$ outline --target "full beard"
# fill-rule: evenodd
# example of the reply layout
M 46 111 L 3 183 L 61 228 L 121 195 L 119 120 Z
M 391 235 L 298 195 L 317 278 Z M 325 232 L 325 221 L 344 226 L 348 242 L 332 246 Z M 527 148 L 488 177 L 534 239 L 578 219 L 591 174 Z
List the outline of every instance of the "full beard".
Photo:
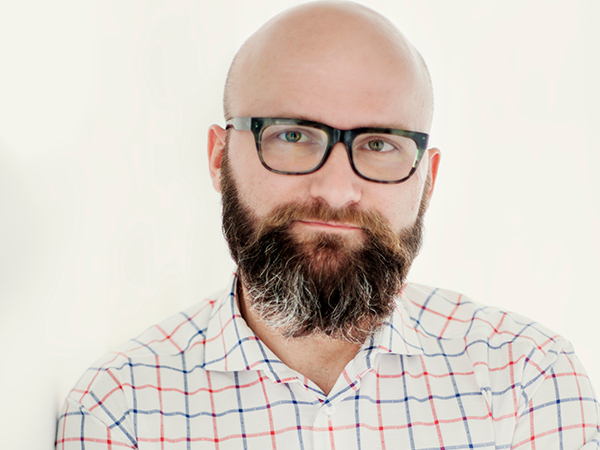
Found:
M 393 313 L 396 297 L 421 246 L 424 213 L 427 207 L 428 178 L 416 221 L 413 226 L 398 233 L 394 232 L 378 212 L 361 210 L 351 207 L 335 211 L 322 201 L 307 205 L 291 204 L 278 207 L 263 219 L 257 219 L 241 201 L 228 163 L 226 150 L 223 160 L 221 185 L 223 208 L 223 229 L 242 284 L 246 289 L 249 307 L 270 327 L 286 338 L 299 338 L 317 334 L 361 345 Z M 351 223 L 361 228 L 362 243 L 349 242 L 343 235 L 325 233 L 312 233 L 302 239 L 289 230 L 296 221 L 308 219 L 324 222 Z M 238 296 L 243 291 L 238 285 Z

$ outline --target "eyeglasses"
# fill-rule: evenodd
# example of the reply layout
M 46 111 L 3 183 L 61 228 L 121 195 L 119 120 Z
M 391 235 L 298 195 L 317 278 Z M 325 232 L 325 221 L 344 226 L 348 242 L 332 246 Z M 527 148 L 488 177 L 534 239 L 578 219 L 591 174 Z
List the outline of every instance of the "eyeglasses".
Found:
M 228 120 L 225 127 L 237 130 L 249 130 L 253 132 L 260 160 L 265 168 L 274 173 L 292 175 L 301 175 L 313 173 L 324 165 L 336 143 L 344 142 L 352 169 L 359 177 L 373 182 L 393 184 L 405 181 L 415 173 L 427 147 L 428 137 L 425 133 L 388 128 L 359 128 L 348 130 L 341 130 L 316 122 L 297 119 L 275 118 L 258 118 L 245 117 Z

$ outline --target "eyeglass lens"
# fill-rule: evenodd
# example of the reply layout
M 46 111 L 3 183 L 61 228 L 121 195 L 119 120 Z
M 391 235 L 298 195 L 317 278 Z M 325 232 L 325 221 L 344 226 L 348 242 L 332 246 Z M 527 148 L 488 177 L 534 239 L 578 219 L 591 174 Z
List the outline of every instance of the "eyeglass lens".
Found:
M 317 128 L 288 124 L 281 125 L 270 125 L 264 129 L 261 138 L 261 152 L 264 163 L 272 169 L 283 172 L 296 173 L 307 173 L 313 171 L 322 161 L 326 151 L 328 142 L 328 137 L 326 132 Z M 393 181 L 402 179 L 408 176 L 415 162 L 418 152 L 416 142 L 407 137 L 390 134 L 382 134 L 367 133 L 356 136 L 352 144 L 352 156 L 355 168 L 362 175 L 369 178 L 384 181 Z

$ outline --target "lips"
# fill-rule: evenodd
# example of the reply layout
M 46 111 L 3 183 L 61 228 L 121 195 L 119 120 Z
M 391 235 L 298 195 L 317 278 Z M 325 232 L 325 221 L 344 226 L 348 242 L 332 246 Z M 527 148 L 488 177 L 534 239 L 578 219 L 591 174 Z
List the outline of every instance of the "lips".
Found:
M 337 222 L 326 222 L 316 221 L 300 220 L 297 222 L 305 225 L 317 227 L 321 227 L 328 228 L 334 230 L 359 230 L 362 228 L 353 224 Z

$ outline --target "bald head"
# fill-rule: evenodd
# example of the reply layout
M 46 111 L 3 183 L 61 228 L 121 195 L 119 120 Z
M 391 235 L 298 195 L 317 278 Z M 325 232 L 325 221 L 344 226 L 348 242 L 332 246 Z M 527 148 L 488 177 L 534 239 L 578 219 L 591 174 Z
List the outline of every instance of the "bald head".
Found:
M 413 46 L 389 20 L 371 9 L 355 3 L 320 1 L 301 5 L 287 10 L 272 18 L 247 40 L 234 59 L 227 78 L 224 99 L 225 119 L 237 116 L 291 117 L 312 119 L 342 128 L 365 126 L 395 126 L 427 132 L 431 124 L 433 109 L 433 95 L 429 74 L 423 59 Z

